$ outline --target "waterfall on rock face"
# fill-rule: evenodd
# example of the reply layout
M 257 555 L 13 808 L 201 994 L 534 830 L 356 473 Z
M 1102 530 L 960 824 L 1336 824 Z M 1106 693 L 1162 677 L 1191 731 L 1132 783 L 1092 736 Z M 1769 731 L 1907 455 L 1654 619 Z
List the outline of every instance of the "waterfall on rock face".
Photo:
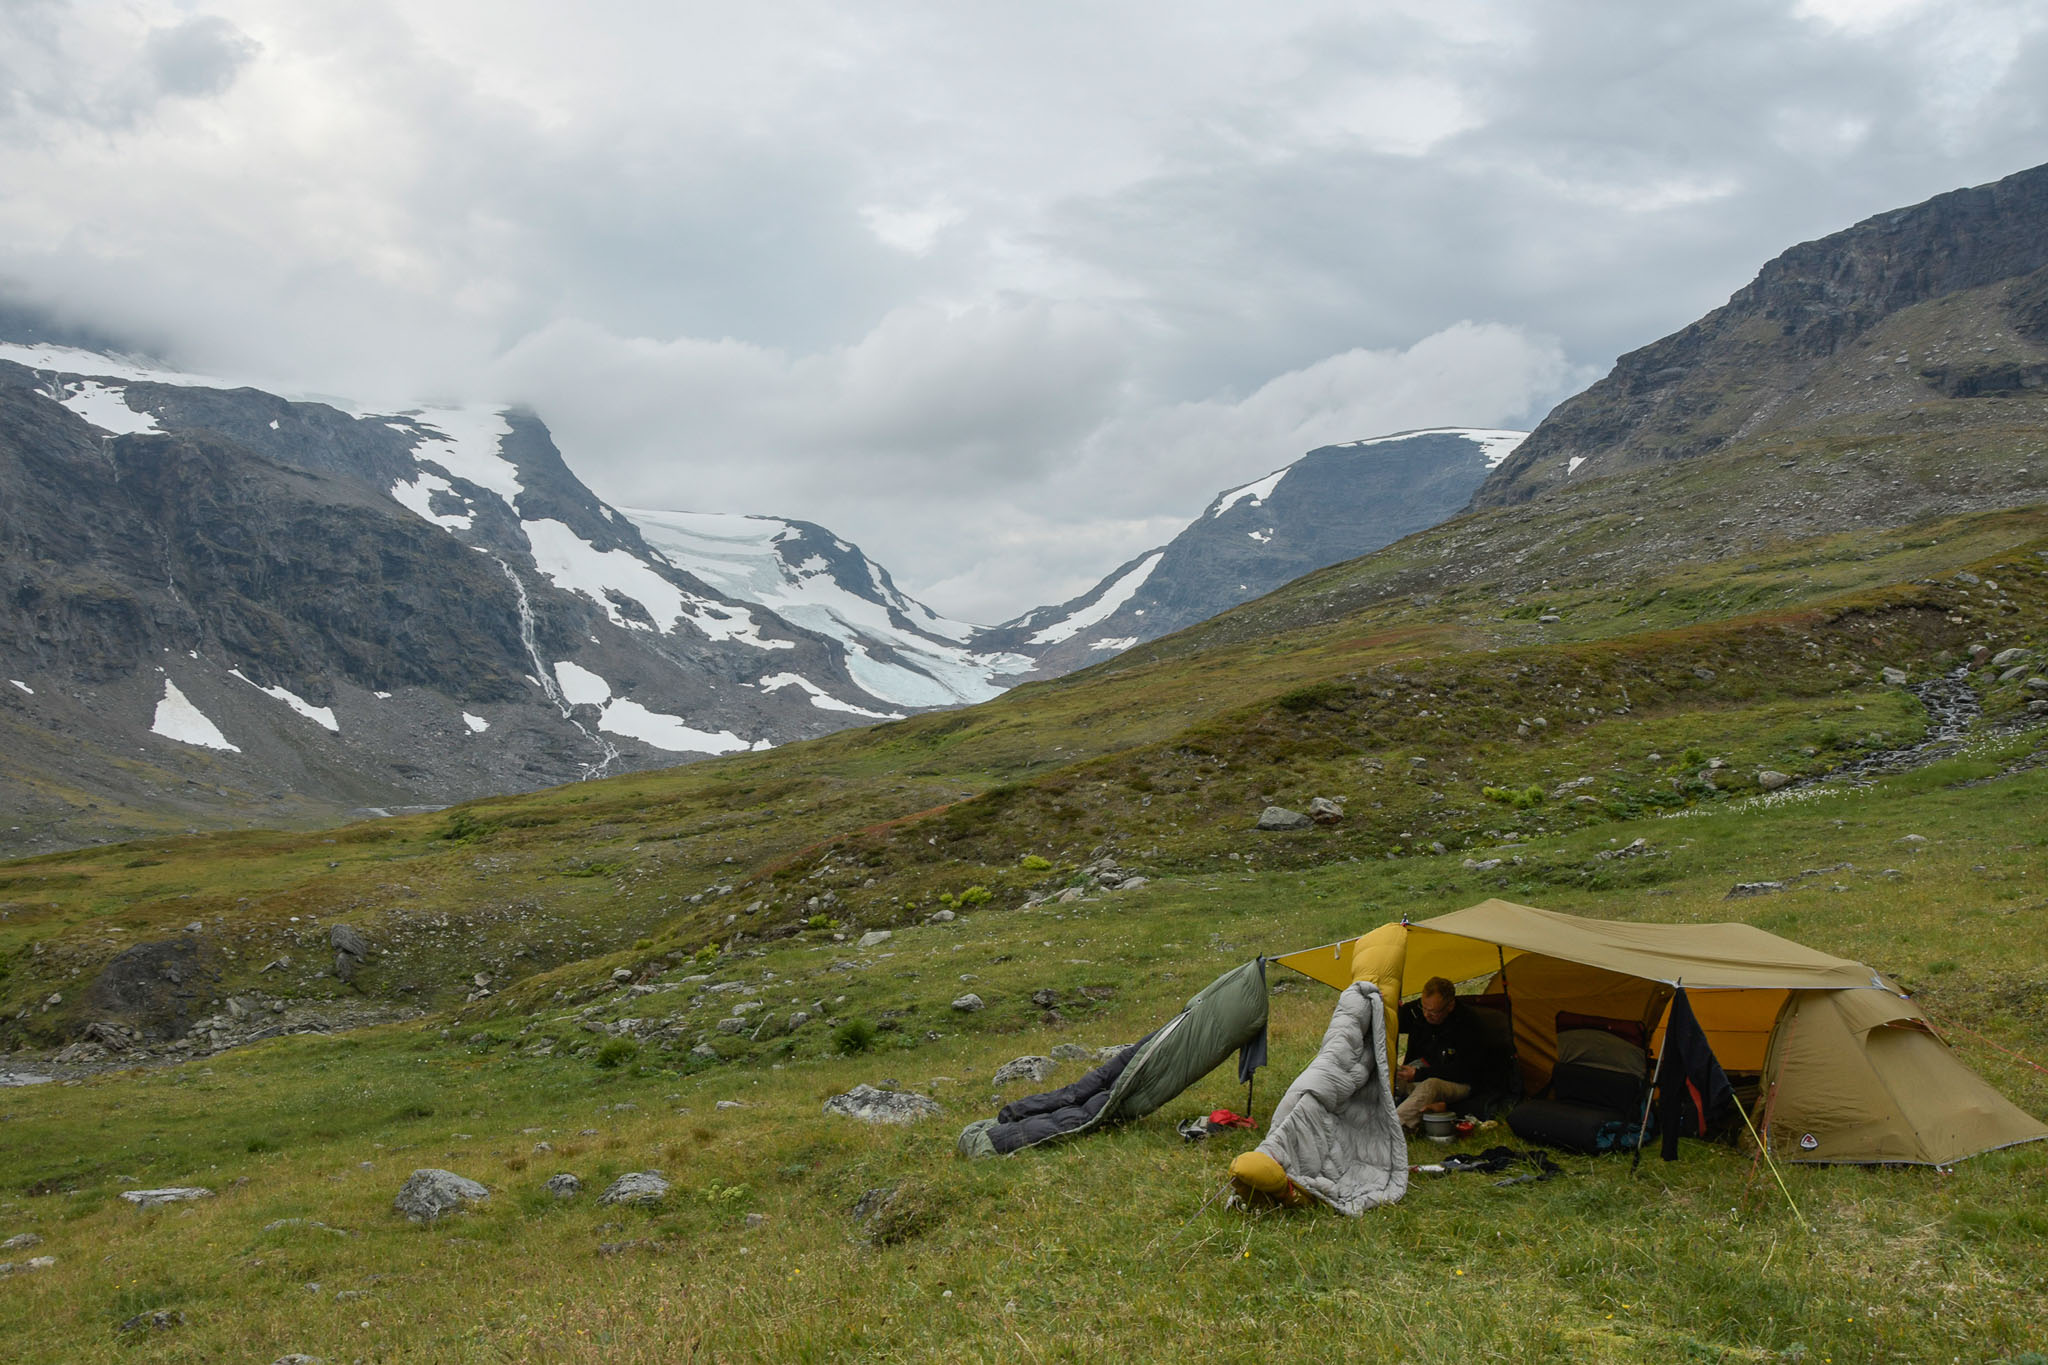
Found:
M 619 759 L 620 753 L 601 733 L 590 730 L 574 717 L 572 707 L 559 688 L 552 671 L 541 657 L 538 649 L 530 601 L 522 579 L 511 566 L 500 557 L 497 562 L 514 587 L 519 617 L 519 632 L 522 643 L 534 667 L 534 677 L 546 696 L 564 718 L 598 748 L 602 756 L 596 764 L 584 765 L 579 780 L 588 780 L 605 776 L 611 764 Z

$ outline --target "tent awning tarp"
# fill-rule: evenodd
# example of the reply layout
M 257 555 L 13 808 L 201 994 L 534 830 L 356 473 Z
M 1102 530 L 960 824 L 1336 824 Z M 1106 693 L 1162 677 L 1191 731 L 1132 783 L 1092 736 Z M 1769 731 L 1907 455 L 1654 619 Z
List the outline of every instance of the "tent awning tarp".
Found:
M 1675 924 L 1591 920 L 1494 899 L 1407 926 L 1404 975 L 1412 983 L 1437 974 L 1456 980 L 1469 979 L 1525 952 L 1599 968 L 1621 975 L 1699 990 L 1895 988 L 1866 965 L 1811 949 L 1753 926 L 1737 923 Z M 1358 939 L 1282 956 L 1274 960 L 1340 989 L 1354 981 L 1353 959 Z

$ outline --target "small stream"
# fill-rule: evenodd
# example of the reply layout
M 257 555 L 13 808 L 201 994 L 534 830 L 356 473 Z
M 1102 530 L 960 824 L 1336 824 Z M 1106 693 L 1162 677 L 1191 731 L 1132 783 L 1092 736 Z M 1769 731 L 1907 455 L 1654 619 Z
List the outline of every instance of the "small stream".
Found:
M 620 758 L 620 752 L 598 732 L 594 732 L 575 719 L 572 708 L 560 690 L 550 669 L 539 655 L 530 601 L 522 579 L 505 560 L 497 557 L 496 562 L 514 586 L 519 617 L 520 638 L 533 664 L 535 677 L 549 701 L 553 703 L 563 718 L 600 749 L 601 759 L 596 763 L 583 766 L 578 780 L 590 780 L 606 776 L 610 766 Z
M 1872 752 L 1823 774 L 1793 785 L 1840 781 L 1862 785 L 1880 776 L 1914 770 L 1955 753 L 1983 714 L 1980 699 L 1968 680 L 1971 669 L 1967 663 L 1938 678 L 1909 687 L 1929 714 L 1930 729 L 1922 740 L 1909 746 Z

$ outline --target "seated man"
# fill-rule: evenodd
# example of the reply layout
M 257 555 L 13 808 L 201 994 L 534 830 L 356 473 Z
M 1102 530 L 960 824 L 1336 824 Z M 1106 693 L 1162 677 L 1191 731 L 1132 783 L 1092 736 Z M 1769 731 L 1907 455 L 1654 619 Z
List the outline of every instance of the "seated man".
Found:
M 1395 1092 L 1403 1097 L 1395 1112 L 1404 1128 L 1411 1132 L 1419 1129 L 1423 1112 L 1443 1110 L 1471 1095 L 1475 1085 L 1493 1085 L 1509 1062 L 1474 1010 L 1459 1008 L 1454 984 L 1439 976 L 1426 981 L 1419 998 L 1402 1005 L 1398 1013 L 1399 1029 L 1408 1039 L 1403 1063 L 1396 1075 Z

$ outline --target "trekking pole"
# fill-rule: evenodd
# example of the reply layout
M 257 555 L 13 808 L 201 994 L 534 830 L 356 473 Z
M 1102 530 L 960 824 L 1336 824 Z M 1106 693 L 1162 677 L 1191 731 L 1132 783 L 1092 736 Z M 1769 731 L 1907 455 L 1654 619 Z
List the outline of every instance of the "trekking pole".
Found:
M 1633 1176 L 1639 1167 L 1641 1152 L 1657 1084 L 1660 1078 L 1662 1063 L 1672 1044 L 1669 1022 L 1669 1007 L 1667 1003 L 1666 1016 L 1666 1033 L 1663 1046 L 1659 1048 L 1655 1064 L 1643 1097 L 1642 1112 L 1636 1141 L 1631 1160 L 1630 1172 Z M 1682 977 L 1676 985 L 1672 999 L 1677 999 L 1677 992 L 1682 990 Z

